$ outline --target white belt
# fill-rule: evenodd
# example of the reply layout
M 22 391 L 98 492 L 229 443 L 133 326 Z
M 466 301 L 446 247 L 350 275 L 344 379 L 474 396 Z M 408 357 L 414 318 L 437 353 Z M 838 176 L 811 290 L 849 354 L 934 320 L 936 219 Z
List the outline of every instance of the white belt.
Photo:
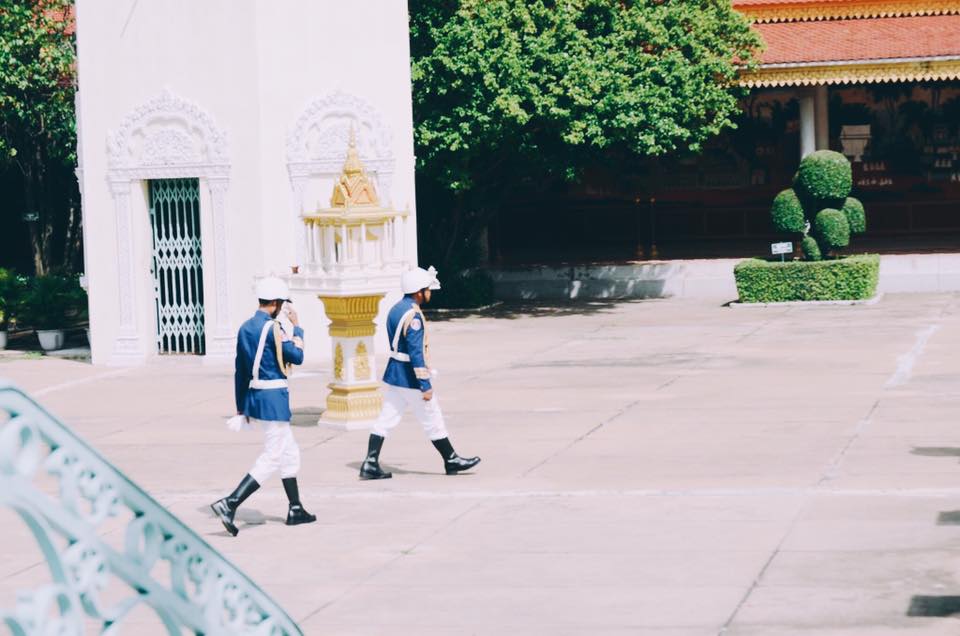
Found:
M 395 360 L 402 362 L 410 362 L 411 360 L 410 355 L 405 353 L 399 352 L 391 352 L 390 357 Z
M 288 388 L 288 381 L 284 379 L 264 380 L 255 379 L 250 381 L 249 386 L 250 389 L 266 390 L 269 389 L 281 389 Z

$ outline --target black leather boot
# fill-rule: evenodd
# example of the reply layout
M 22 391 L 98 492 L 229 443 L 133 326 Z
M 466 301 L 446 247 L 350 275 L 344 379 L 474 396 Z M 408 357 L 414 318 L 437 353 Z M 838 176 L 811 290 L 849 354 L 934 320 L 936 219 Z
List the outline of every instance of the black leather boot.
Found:
M 288 515 L 286 521 L 286 525 L 290 526 L 316 522 L 316 516 L 307 512 L 303 507 L 300 501 L 299 496 L 298 485 L 296 477 L 282 479 L 283 486 L 289 501 Z
M 234 523 L 234 516 L 239 506 L 261 486 L 247 473 L 235 490 L 228 496 L 212 504 L 211 508 L 221 521 L 225 528 L 232 536 L 236 536 L 239 530 Z
M 465 458 L 458 456 L 448 438 L 444 438 L 437 440 L 433 440 L 433 444 L 444 459 L 445 474 L 449 475 L 468 470 L 476 466 L 481 461 L 479 457 L 475 457 Z
M 383 471 L 379 464 L 379 455 L 385 438 L 375 434 L 370 434 L 368 442 L 368 451 L 364 461 L 360 469 L 360 479 L 366 480 L 383 479 L 388 479 L 392 477 L 392 473 Z

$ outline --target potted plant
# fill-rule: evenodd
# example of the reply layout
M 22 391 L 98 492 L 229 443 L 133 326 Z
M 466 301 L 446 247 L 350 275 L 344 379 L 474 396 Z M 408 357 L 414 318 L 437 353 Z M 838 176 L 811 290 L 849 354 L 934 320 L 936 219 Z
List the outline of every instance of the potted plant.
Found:
M 0 268 L 0 350 L 6 349 L 9 325 L 14 319 L 23 295 L 24 281 L 10 270 Z
M 74 278 L 52 274 L 35 277 L 28 291 L 24 303 L 24 319 L 35 329 L 42 349 L 48 351 L 59 349 L 63 347 L 65 337 L 64 330 L 69 320 L 77 318 L 82 309 L 81 302 L 85 300 L 85 295 Z

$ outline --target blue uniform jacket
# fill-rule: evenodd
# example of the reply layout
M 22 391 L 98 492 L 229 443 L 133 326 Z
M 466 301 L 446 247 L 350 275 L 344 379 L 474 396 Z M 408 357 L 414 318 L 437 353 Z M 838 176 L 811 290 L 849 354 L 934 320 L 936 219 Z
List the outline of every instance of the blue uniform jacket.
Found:
M 424 343 L 425 335 L 425 325 L 420 314 L 407 321 L 405 331 L 401 331 L 398 346 L 399 353 L 409 355 L 410 361 L 400 361 L 393 358 L 389 359 L 384 374 L 384 382 L 398 387 L 418 389 L 424 392 L 431 390 L 430 374 L 426 360 Z M 417 307 L 412 298 L 406 295 L 392 307 L 387 318 L 387 327 L 388 339 L 392 346 L 397 329 L 403 327 L 399 323 L 408 311 Z
M 258 310 L 253 317 L 244 322 L 238 332 L 235 367 L 235 395 L 237 412 L 256 419 L 275 421 L 291 421 L 288 388 L 270 389 L 250 389 L 249 384 L 252 378 L 253 365 L 262 330 L 270 317 L 266 312 Z M 285 379 L 277 360 L 275 339 L 271 333 L 266 340 L 265 349 L 261 360 L 259 376 L 261 380 Z M 282 346 L 284 362 L 301 365 L 304 358 L 303 350 L 290 341 L 283 341 Z M 299 327 L 294 327 L 294 337 L 303 338 L 304 331 Z

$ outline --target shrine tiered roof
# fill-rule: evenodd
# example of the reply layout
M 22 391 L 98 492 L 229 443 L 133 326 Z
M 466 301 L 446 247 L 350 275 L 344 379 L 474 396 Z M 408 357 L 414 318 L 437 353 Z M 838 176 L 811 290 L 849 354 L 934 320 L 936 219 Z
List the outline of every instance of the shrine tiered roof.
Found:
M 758 69 L 743 74 L 742 82 L 749 86 L 776 86 L 960 79 L 960 0 L 917 0 L 910 2 L 895 0 L 734 0 L 733 6 L 754 20 L 754 27 L 765 42 Z

